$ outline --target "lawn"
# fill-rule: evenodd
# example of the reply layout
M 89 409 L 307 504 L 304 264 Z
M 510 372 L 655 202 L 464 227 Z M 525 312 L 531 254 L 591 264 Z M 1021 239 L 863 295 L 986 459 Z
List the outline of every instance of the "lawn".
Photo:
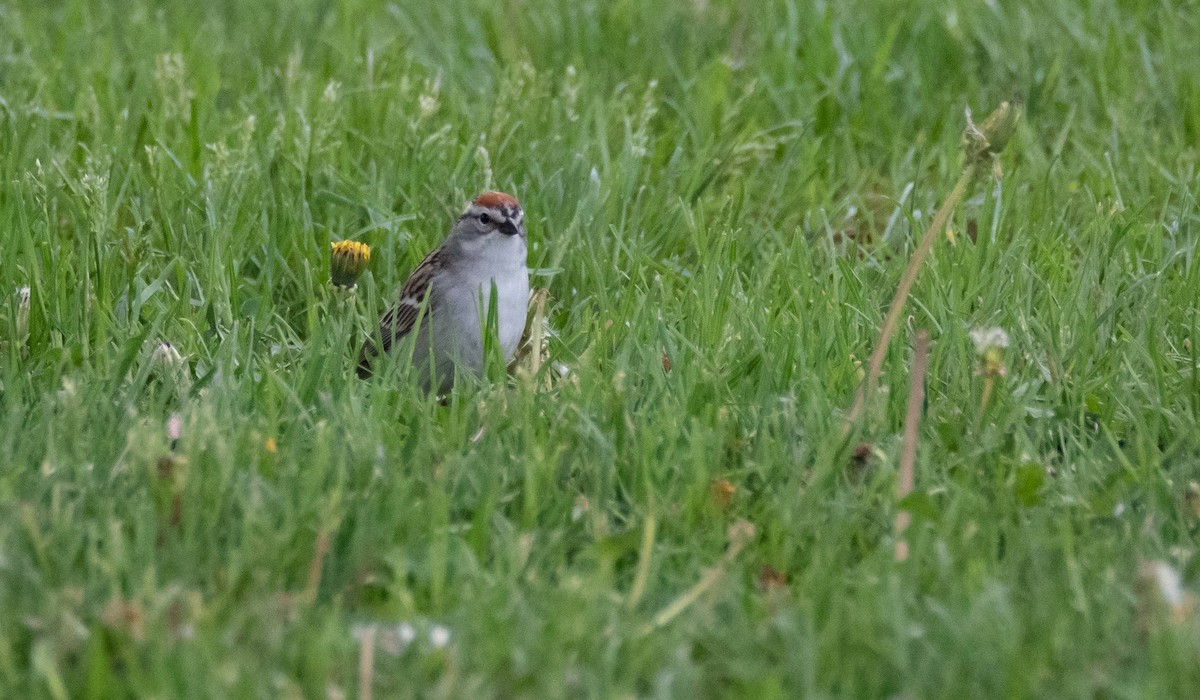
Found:
M 1200 692 L 1200 557 L 1200 51 L 1200 12 L 1194 2 L 1118 0 L 761 2 L 238 0 L 0 1 L 0 698 L 229 697 L 393 698 L 1196 697 Z M 515 193 L 525 206 L 533 287 L 548 290 L 537 325 L 547 337 L 509 376 L 500 368 L 438 400 L 394 372 L 365 382 L 354 376 L 355 348 L 472 195 L 491 187 Z M 980 117 L 1015 94 L 1025 113 L 997 166 L 971 184 L 919 274 L 864 415 L 847 437 L 844 422 L 907 261 L 963 167 L 964 107 Z M 329 243 L 345 238 L 371 245 L 371 264 L 352 295 L 329 285 Z M 931 337 L 921 410 L 906 411 L 918 332 Z M 897 497 L 905 419 L 917 420 L 914 492 Z M 1010 340 L 983 357 L 972 340 L 993 327 Z

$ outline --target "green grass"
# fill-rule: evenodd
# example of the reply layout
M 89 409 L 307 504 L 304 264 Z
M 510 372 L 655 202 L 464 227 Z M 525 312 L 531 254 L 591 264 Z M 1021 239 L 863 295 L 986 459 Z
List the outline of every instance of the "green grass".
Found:
M 1193 2 L 784 2 L 472 2 L 23 1 L 0 4 L 0 599 L 0 697 L 357 697 L 363 629 L 378 629 L 372 680 L 375 697 L 1194 697 L 1200 685 L 1200 621 L 1148 614 L 1136 585 L 1140 562 L 1165 559 L 1197 590 L 1197 519 L 1184 496 L 1200 472 L 1200 150 L 1200 16 Z M 469 197 L 488 186 L 513 191 L 526 204 L 536 285 L 550 288 L 551 360 L 570 369 L 550 385 L 496 380 L 455 392 L 444 406 L 406 383 L 353 378 L 354 344 Z M 877 455 L 858 475 L 841 440 L 841 421 L 913 243 L 958 175 L 963 106 L 982 114 L 1015 92 L 1025 96 L 1026 116 L 1003 159 L 1004 179 L 978 184 L 919 279 L 863 431 Z M 933 338 L 907 562 L 893 561 L 896 472 L 912 339 L 920 327 Z M 753 522 L 757 535 L 712 588 L 675 619 L 644 634 L 647 623 L 721 560 L 736 520 Z M 352 302 L 328 288 L 328 242 L 349 237 L 373 246 L 372 264 Z M 980 416 L 982 386 L 969 330 L 989 325 L 1008 330 L 1007 373 Z M 187 356 L 186 376 L 173 378 L 150 360 L 161 339 Z M 16 288 L 31 287 L 27 356 L 17 338 Z M 417 639 L 393 654 L 398 624 L 412 625 Z M 725 508 L 711 491 L 719 478 L 736 489 Z M 787 576 L 782 589 L 759 581 L 766 566 Z M 182 421 L 174 454 L 166 431 L 171 415 Z M 443 648 L 428 639 L 435 625 L 451 633 Z

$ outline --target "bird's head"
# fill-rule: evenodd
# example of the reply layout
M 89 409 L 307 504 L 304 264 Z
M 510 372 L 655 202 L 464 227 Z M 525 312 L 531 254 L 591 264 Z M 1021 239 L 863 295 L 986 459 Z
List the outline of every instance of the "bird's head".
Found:
M 456 232 L 488 237 L 494 235 L 505 237 L 518 236 L 524 240 L 526 234 L 523 211 L 517 199 L 506 193 L 490 191 L 481 194 L 469 203 L 464 212 L 459 218 L 455 226 Z

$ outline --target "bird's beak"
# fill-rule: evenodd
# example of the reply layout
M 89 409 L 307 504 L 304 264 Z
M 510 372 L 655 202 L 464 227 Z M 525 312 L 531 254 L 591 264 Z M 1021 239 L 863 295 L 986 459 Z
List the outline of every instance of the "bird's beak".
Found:
M 511 218 L 509 219 L 499 226 L 499 230 L 504 234 L 510 236 L 518 234 L 518 228 Z

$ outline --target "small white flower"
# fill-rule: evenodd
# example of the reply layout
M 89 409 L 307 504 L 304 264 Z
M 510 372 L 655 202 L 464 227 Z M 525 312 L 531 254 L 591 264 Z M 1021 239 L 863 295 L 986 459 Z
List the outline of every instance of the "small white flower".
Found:
M 404 622 L 397 625 L 396 630 L 396 634 L 397 638 L 402 644 L 406 646 L 412 643 L 416 637 L 416 631 L 413 625 L 407 622 Z
M 416 628 L 406 622 L 402 622 L 396 626 L 396 638 L 406 644 L 413 644 L 413 640 L 416 639 Z
M 27 323 L 27 317 L 31 301 L 31 288 L 28 286 L 22 286 L 17 289 L 15 294 L 18 310 L 20 314 L 25 314 Z
M 167 423 L 166 432 L 168 439 L 172 441 L 178 440 L 181 436 L 183 423 L 180 414 L 174 413 L 169 418 Z
M 441 649 L 446 647 L 449 643 L 451 634 L 449 629 L 441 625 L 434 625 L 430 628 L 429 635 L 430 646 L 436 649 Z

